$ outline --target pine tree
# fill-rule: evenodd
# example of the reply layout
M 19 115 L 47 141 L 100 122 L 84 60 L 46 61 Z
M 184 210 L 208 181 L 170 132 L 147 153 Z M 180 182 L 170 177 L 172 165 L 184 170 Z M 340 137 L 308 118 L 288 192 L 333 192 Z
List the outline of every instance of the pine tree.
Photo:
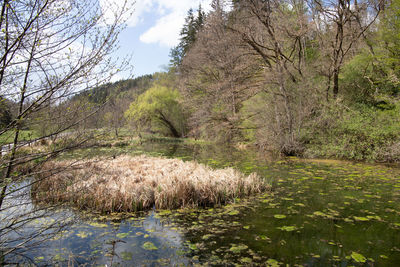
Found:
M 180 33 L 180 43 L 175 47 L 171 49 L 170 53 L 171 61 L 171 65 L 174 67 L 181 65 L 182 60 L 196 40 L 196 35 L 201 29 L 203 27 L 206 15 L 200 4 L 199 6 L 197 16 L 195 16 L 193 9 L 189 9 L 187 16 L 185 19 L 185 23 Z

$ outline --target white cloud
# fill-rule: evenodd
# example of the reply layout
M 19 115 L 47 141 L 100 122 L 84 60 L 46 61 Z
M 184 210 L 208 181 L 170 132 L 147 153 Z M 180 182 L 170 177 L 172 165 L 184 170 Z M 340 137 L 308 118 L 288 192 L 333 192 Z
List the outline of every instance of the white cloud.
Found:
M 197 9 L 200 3 L 207 12 L 211 4 L 211 0 L 147 0 L 152 2 L 150 10 L 156 10 L 160 17 L 153 26 L 140 36 L 140 41 L 150 44 L 151 43 L 156 43 L 162 46 L 173 47 L 179 42 L 179 34 L 184 22 L 187 12 L 190 8 Z M 135 16 L 141 17 L 145 15 L 145 13 L 139 14 L 138 12 Z
M 144 14 L 150 12 L 153 6 L 153 4 L 154 0 L 137 0 L 133 5 L 134 12 L 133 13 L 131 17 L 127 22 L 127 24 L 129 27 L 133 27 L 137 26 L 140 22 L 142 22 L 144 18 L 143 19 Z
M 145 43 L 156 43 L 162 46 L 172 47 L 179 42 L 179 33 L 183 25 L 187 13 L 190 8 L 197 9 L 200 3 L 205 11 L 209 11 L 212 0 L 131 0 L 127 0 L 128 6 L 132 6 L 134 11 L 131 17 L 126 22 L 128 27 L 134 27 L 143 22 L 146 16 L 150 15 L 151 12 L 154 17 L 154 13 L 158 18 L 156 23 L 140 36 L 140 40 Z M 105 15 L 106 21 L 112 21 L 115 16 L 119 11 L 125 0 L 99 0 L 101 6 Z
M 157 43 L 163 46 L 172 47 L 176 45 L 179 41 L 179 33 L 182 26 L 184 22 L 184 17 L 175 12 L 162 17 L 158 20 L 156 24 L 140 36 L 140 41 L 148 44 L 153 43 Z

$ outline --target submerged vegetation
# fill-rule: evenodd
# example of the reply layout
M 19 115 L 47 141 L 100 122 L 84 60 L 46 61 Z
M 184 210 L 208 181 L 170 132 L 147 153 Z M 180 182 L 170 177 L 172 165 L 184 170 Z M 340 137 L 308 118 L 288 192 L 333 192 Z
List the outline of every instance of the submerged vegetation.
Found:
M 39 249 L 31 253 L 36 263 L 52 265 L 67 265 L 72 256 L 80 264 L 110 265 L 137 266 L 144 264 L 160 266 L 182 265 L 189 266 L 198 264 L 216 266 L 234 265 L 255 266 L 292 266 L 299 265 L 326 266 L 396 266 L 400 259 L 399 237 L 400 223 L 399 201 L 400 193 L 400 169 L 391 167 L 331 160 L 304 160 L 297 158 L 289 158 L 279 161 L 266 161 L 250 150 L 240 151 L 223 146 L 164 142 L 160 143 L 149 142 L 129 147 L 101 147 L 92 150 L 98 155 L 113 154 L 117 151 L 131 151 L 126 153 L 147 153 L 207 163 L 217 168 L 232 166 L 246 173 L 256 172 L 264 179 L 271 181 L 273 189 L 250 198 L 235 199 L 233 204 L 207 208 L 190 208 L 171 210 L 152 210 L 134 213 L 104 213 L 87 210 L 74 212 L 74 225 L 46 244 L 50 248 L 45 251 Z
M 75 165 L 73 161 L 55 161 L 46 163 L 38 181 L 34 186 L 32 193 L 34 200 L 40 202 L 67 202 L 81 209 L 99 210 L 103 212 L 124 211 L 133 211 L 146 210 L 155 207 L 159 209 L 172 209 L 176 208 L 213 206 L 230 202 L 235 199 L 266 191 L 270 186 L 255 173 L 246 176 L 231 168 L 214 170 L 204 165 L 193 162 L 186 162 L 176 159 L 170 159 L 142 156 L 133 157 L 127 156 L 122 156 L 115 159 L 98 159 L 88 160 Z M 68 169 L 59 174 L 59 169 Z M 46 179 L 47 175 L 52 177 Z

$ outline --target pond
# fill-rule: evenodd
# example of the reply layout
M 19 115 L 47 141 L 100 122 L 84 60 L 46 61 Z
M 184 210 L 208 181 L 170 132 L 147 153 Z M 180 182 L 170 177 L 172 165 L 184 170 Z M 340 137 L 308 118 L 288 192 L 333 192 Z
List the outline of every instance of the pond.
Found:
M 249 199 L 238 199 L 230 205 L 205 209 L 150 211 L 146 213 L 98 215 L 67 209 L 59 212 L 73 215 L 73 224 L 68 225 L 59 235 L 41 244 L 40 248 L 24 252 L 23 256 L 15 256 L 14 261 L 24 261 L 28 258 L 40 266 L 57 264 L 63 266 L 93 265 L 98 266 L 159 266 L 207 264 L 216 266 L 247 265 L 278 266 L 282 265 L 323 266 L 400 266 L 400 170 L 394 167 L 334 161 L 309 161 L 293 158 L 277 161 L 272 160 L 251 150 L 240 151 L 233 148 L 210 145 L 190 145 L 182 143 L 147 143 L 137 147 L 100 148 L 75 152 L 74 157 L 88 157 L 98 155 L 140 154 L 145 153 L 198 161 L 216 168 L 235 167 L 245 173 L 257 172 L 274 186 L 272 191 Z M 42 220 L 36 224 L 49 223 Z

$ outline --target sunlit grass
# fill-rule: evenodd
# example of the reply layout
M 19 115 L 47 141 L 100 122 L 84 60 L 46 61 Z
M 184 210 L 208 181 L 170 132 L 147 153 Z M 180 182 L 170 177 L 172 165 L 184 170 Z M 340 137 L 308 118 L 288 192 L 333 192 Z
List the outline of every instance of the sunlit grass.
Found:
M 31 130 L 21 130 L 19 133 L 19 141 L 26 141 L 33 140 L 37 138 L 38 138 L 38 134 L 35 131 Z M 3 145 L 11 143 L 14 141 L 15 133 L 15 131 L 8 131 L 0 135 L 0 145 Z

